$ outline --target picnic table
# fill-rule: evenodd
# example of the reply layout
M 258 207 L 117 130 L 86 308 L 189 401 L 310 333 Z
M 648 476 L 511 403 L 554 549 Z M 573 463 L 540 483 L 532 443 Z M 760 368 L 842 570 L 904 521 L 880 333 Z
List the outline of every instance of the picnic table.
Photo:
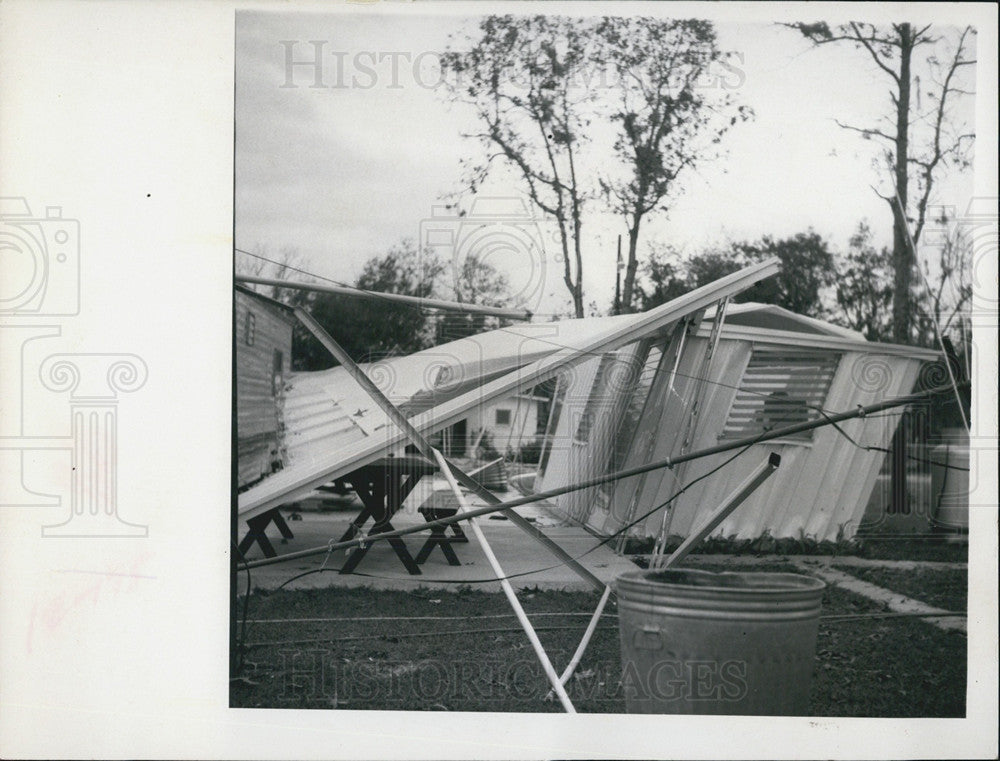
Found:
M 352 472 L 343 478 L 340 483 L 348 483 L 362 501 L 363 507 L 339 540 L 348 541 L 358 536 L 369 520 L 375 521 L 369 535 L 395 531 L 391 520 L 422 477 L 438 470 L 436 463 L 420 455 L 408 454 L 402 456 L 381 458 Z M 450 565 L 458 566 L 460 562 L 451 546 L 451 542 L 469 542 L 459 524 L 451 524 L 452 535 L 448 537 L 445 526 L 431 527 L 431 534 L 415 558 L 401 537 L 392 537 L 386 540 L 411 575 L 421 575 L 419 565 L 425 562 L 435 547 L 440 547 Z M 258 543 L 266 558 L 278 555 L 266 535 L 266 529 L 273 523 L 285 539 L 294 538 L 278 507 L 247 520 L 249 531 L 239 544 L 239 551 L 244 557 L 254 543 Z M 451 505 L 429 504 L 420 508 L 419 512 L 427 522 L 457 514 L 457 508 Z M 355 548 L 349 553 L 339 572 L 343 574 L 353 572 L 371 547 L 370 543 Z
M 437 470 L 436 464 L 421 455 L 408 454 L 403 456 L 382 458 L 354 471 L 346 478 L 365 506 L 339 540 L 348 542 L 359 534 L 369 519 L 375 521 L 369 535 L 395 531 L 391 520 L 421 478 Z M 386 539 L 411 576 L 421 574 L 418 563 L 410 553 L 401 537 Z M 367 544 L 356 548 L 350 552 L 340 571 L 341 574 L 353 572 L 372 546 Z

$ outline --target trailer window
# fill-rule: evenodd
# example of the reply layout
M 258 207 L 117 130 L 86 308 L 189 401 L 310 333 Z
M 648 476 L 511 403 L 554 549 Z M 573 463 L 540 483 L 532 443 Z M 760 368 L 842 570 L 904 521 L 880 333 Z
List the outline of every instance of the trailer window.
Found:
M 245 328 L 245 341 L 247 346 L 253 346 L 255 339 L 255 314 L 249 310 L 246 315 Z
M 284 368 L 283 353 L 279 350 L 274 350 L 273 355 L 272 390 L 272 396 L 277 396 L 282 389 L 283 385 L 283 376 Z
M 784 427 L 819 419 L 841 356 L 836 353 L 782 349 L 755 348 L 744 374 L 722 433 L 723 438 L 736 439 L 749 437 Z M 812 430 L 789 435 L 791 439 L 807 441 L 812 439 Z
M 609 371 L 617 360 L 615 353 L 609 353 L 602 356 L 583 410 L 580 416 L 575 434 L 575 440 L 579 443 L 589 443 L 595 422 L 598 409 L 610 403 L 614 396 L 607 387 Z

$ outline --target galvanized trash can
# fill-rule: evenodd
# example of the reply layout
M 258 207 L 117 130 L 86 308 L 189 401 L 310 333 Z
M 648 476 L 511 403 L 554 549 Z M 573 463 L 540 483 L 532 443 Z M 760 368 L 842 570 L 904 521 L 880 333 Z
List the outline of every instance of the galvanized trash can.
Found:
M 824 582 L 808 576 L 784 573 L 715 573 L 691 569 L 628 572 L 616 579 L 622 658 L 622 685 L 628 713 L 763 715 L 808 715 L 810 690 Z

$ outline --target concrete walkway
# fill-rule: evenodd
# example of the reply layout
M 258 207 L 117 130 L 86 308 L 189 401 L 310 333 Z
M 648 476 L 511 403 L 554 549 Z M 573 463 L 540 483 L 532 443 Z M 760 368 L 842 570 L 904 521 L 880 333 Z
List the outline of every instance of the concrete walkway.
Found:
M 686 557 L 685 562 L 727 563 L 772 565 L 778 563 L 803 563 L 827 566 L 833 565 L 847 567 L 880 568 L 891 568 L 903 570 L 913 570 L 920 569 L 931 570 L 966 569 L 968 564 L 964 562 L 896 560 L 862 558 L 850 556 L 814 555 L 774 555 L 758 556 L 719 554 L 702 555 L 694 554 Z M 649 555 L 635 556 L 649 559 Z
M 909 614 L 928 614 L 936 617 L 920 619 L 943 630 L 955 630 L 967 633 L 967 619 L 965 615 L 950 617 L 938 617 L 948 612 L 944 610 L 862 580 L 824 564 L 800 562 L 794 564 L 803 571 L 819 577 L 830 583 L 885 605 L 893 612 Z
M 353 574 L 339 574 L 337 570 L 347 559 L 344 550 L 252 569 L 251 583 L 254 588 L 273 590 L 298 574 L 307 574 L 287 584 L 288 589 L 368 586 L 373 588 L 409 590 L 420 588 L 454 590 L 463 584 L 487 591 L 501 591 L 491 567 L 471 532 L 467 530 L 469 543 L 451 543 L 462 565 L 450 566 L 440 548 L 435 548 L 422 566 L 420 575 L 409 575 L 387 542 L 373 543 Z M 872 584 L 833 567 L 873 567 L 934 570 L 967 568 L 967 563 L 865 559 L 847 556 L 776 555 L 759 557 L 719 554 L 687 557 L 695 568 L 699 563 L 744 565 L 790 563 L 807 573 L 887 606 L 892 612 L 934 615 L 922 620 L 944 630 L 968 631 L 966 617 L 937 617 L 946 611 Z M 482 530 L 515 589 L 590 590 L 591 586 L 511 522 L 496 516 L 478 519 Z M 518 510 L 597 577 L 608 584 L 622 574 L 639 569 L 629 558 L 620 557 L 584 529 L 561 525 L 542 507 L 527 506 Z M 268 532 L 279 555 L 323 546 L 340 538 L 362 506 L 356 498 L 341 498 L 334 512 L 300 512 L 301 520 L 288 521 L 295 538 L 283 541 L 273 527 Z M 394 517 L 393 526 L 398 529 L 425 523 L 420 515 L 401 512 Z M 403 538 L 409 552 L 416 556 L 430 532 L 426 531 Z M 256 546 L 247 554 L 250 560 L 263 556 Z M 321 568 L 331 569 L 316 573 L 306 573 Z
M 352 575 L 333 572 L 312 573 L 287 585 L 287 589 L 370 586 L 375 588 L 414 589 L 421 587 L 451 589 L 467 583 L 485 591 L 500 591 L 500 582 L 489 581 L 494 575 L 484 554 L 470 531 L 466 530 L 470 542 L 451 544 L 461 562 L 460 566 L 450 566 L 440 548 L 435 548 L 421 568 L 422 574 L 410 576 L 387 542 L 374 542 Z M 590 590 L 591 586 L 510 521 L 480 517 L 480 526 L 514 587 L 562 590 Z M 599 540 L 581 528 L 547 525 L 555 522 L 541 510 L 518 509 L 520 513 L 531 520 L 573 557 L 602 581 L 609 582 L 622 573 L 639 569 L 630 560 L 618 556 L 606 546 L 597 547 Z M 352 510 L 329 513 L 301 513 L 302 520 L 288 521 L 295 538 L 283 543 L 276 529 L 270 527 L 268 534 L 279 555 L 322 546 L 341 537 L 355 514 Z M 329 556 L 320 555 L 252 569 L 251 585 L 264 589 L 274 589 L 295 575 L 322 567 L 338 569 L 346 560 L 346 552 L 340 549 Z M 412 556 L 418 553 L 430 532 L 426 531 L 403 538 Z M 423 517 L 397 514 L 392 524 L 397 529 L 424 524 Z M 248 554 L 248 560 L 264 557 L 256 546 Z M 244 578 L 241 573 L 241 592 Z

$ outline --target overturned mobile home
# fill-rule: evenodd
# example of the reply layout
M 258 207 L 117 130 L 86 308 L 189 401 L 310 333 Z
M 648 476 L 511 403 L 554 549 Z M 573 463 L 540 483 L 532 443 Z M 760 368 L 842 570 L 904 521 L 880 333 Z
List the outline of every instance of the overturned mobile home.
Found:
M 708 448 L 726 441 L 742 440 L 912 391 L 924 363 L 938 357 L 933 351 L 869 342 L 854 332 L 770 305 L 727 305 L 679 320 L 668 335 L 649 333 L 621 349 L 589 358 L 560 375 L 535 490 L 549 490 L 610 471 L 622 470 Z M 768 451 L 780 453 L 784 467 L 717 529 L 718 534 L 743 538 L 812 536 L 820 540 L 854 536 L 862 516 L 899 416 L 891 414 L 824 426 L 767 442 Z M 565 517 L 607 536 L 638 520 L 632 533 L 648 536 L 685 535 L 757 465 L 761 455 L 753 447 L 736 453 L 726 452 L 557 497 L 554 504 Z
M 730 275 L 645 313 L 509 327 L 367 366 L 363 370 L 424 436 L 444 431 L 506 399 L 529 394 L 544 381 L 555 381 L 539 470 L 531 489 L 549 490 L 618 470 L 812 419 L 910 391 L 924 362 L 936 358 L 935 352 L 867 342 L 859 334 L 771 306 L 728 304 L 730 298 L 778 269 L 774 259 Z M 789 464 L 718 529 L 722 534 L 796 536 L 804 532 L 820 539 L 851 535 L 858 525 L 884 454 L 858 446 L 886 447 L 895 426 L 895 416 L 880 416 L 823 428 L 769 443 Z M 284 407 L 286 466 L 239 495 L 239 518 L 249 520 L 380 458 L 403 452 L 408 437 L 340 367 L 328 372 L 293 374 Z M 750 451 L 714 456 L 560 496 L 550 506 L 566 519 L 607 535 L 645 515 L 631 530 L 642 535 L 685 534 L 760 462 L 760 452 Z M 699 482 L 678 496 L 679 485 Z M 655 509 L 674 498 L 670 510 Z

